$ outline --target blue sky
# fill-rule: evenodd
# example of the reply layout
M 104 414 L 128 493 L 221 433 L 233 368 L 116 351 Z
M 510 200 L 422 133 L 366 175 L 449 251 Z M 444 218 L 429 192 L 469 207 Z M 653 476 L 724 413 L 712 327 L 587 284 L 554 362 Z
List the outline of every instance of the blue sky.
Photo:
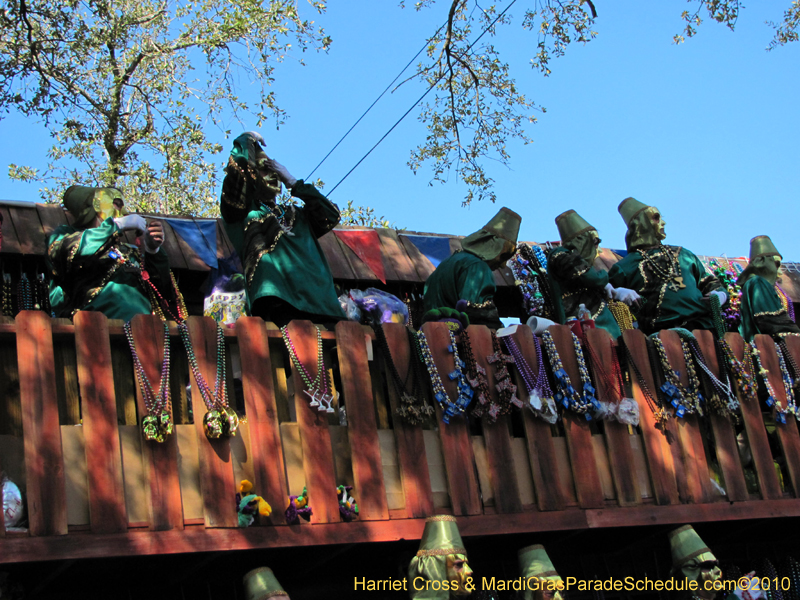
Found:
M 532 145 L 511 144 L 511 169 L 491 163 L 489 172 L 496 181 L 498 205 L 486 202 L 460 207 L 466 190 L 455 181 L 429 186 L 430 172 L 424 169 L 414 176 L 406 165 L 410 150 L 424 139 L 425 131 L 413 112 L 331 196 L 333 202 L 369 205 L 400 227 L 420 231 L 466 235 L 483 225 L 502 204 L 523 215 L 521 239 L 539 241 L 558 239 L 554 217 L 573 208 L 599 229 L 605 247 L 624 248 L 624 225 L 615 208 L 628 195 L 660 208 L 667 223 L 667 243 L 686 246 L 698 254 L 739 256 L 747 254 L 751 236 L 769 234 L 787 261 L 800 261 L 800 238 L 797 234 L 797 202 L 800 195 L 800 118 L 796 106 L 800 84 L 800 43 L 765 52 L 773 31 L 764 22 L 779 19 L 790 0 L 753 3 L 742 11 L 735 32 L 706 20 L 696 37 L 677 47 L 671 37 L 682 30 L 681 11 L 693 7 L 682 0 L 598 2 L 597 38 L 587 45 L 570 47 L 565 57 L 551 61 L 552 76 L 545 78 L 528 66 L 537 39 L 519 26 L 525 3 L 521 0 L 510 10 L 515 23 L 502 29 L 494 42 L 504 52 L 524 93 L 548 110 L 529 129 Z M 315 18 L 335 40 L 328 54 L 304 54 L 305 68 L 291 58 L 278 68 L 274 88 L 279 104 L 289 112 L 289 121 L 277 131 L 270 124 L 261 128 L 269 154 L 287 166 L 296 177 L 305 177 L 445 19 L 447 3 L 442 0 L 420 13 L 387 0 L 349 0 L 332 3 L 326 13 Z M 413 82 L 383 99 L 316 173 L 331 189 L 425 90 Z M 0 121 L 0 133 L 7 142 L 0 150 L 3 199 L 38 200 L 38 185 L 19 184 L 6 179 L 8 162 L 43 167 L 50 141 L 42 125 L 11 115 Z M 253 122 L 227 122 L 233 134 L 255 128 Z M 247 96 L 247 82 L 241 82 L 241 91 Z M 218 138 L 228 148 L 221 131 Z

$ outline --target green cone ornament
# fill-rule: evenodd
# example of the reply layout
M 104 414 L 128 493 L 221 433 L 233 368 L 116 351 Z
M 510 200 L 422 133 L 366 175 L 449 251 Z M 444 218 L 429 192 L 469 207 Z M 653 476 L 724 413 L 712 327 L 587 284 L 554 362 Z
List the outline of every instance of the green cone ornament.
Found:
M 554 599 L 561 599 L 560 591 L 563 587 L 563 580 L 556 571 L 543 545 L 532 545 L 519 550 L 518 557 L 520 572 L 526 584 L 523 596 L 524 600 L 540 600 L 545 590 L 555 591 Z
M 521 221 L 521 216 L 504 206 L 485 226 L 478 231 L 462 239 L 462 248 L 487 262 L 497 261 L 504 254 L 514 255 Z
M 245 600 L 266 600 L 272 598 L 284 598 L 289 599 L 289 596 L 281 586 L 271 569 L 267 567 L 262 567 L 253 570 L 244 575 L 243 580 L 245 591 Z
M 455 517 L 448 515 L 439 515 L 427 518 L 417 554 L 412 560 L 409 567 L 409 589 L 411 598 L 420 599 L 448 599 L 450 595 L 463 596 L 471 593 L 470 583 L 472 571 L 468 564 L 466 553 L 457 525 Z
M 689 581 L 697 581 L 699 585 L 696 595 L 702 598 L 713 598 L 716 593 L 712 590 L 704 590 L 704 581 L 714 581 L 721 578 L 722 574 L 718 566 L 716 558 L 691 525 L 685 525 L 669 533 L 669 539 L 671 547 L 673 570 L 673 574 L 680 570 Z
M 598 237 L 596 229 L 586 221 L 574 210 L 569 210 L 556 217 L 555 221 L 558 229 L 561 242 L 563 246 L 577 251 L 579 255 L 591 264 L 593 264 L 597 256 L 598 250 Z

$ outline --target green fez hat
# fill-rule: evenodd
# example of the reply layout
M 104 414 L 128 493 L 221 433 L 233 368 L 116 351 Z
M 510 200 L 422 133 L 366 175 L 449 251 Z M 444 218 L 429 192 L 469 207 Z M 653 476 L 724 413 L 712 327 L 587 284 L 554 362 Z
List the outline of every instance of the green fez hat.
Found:
M 521 220 L 521 216 L 507 208 L 503 207 L 498 212 L 486 225 L 483 230 L 490 232 L 502 239 L 510 242 L 516 246 Z
M 770 236 L 763 235 L 751 238 L 750 245 L 750 251 L 749 260 L 752 261 L 757 258 L 763 256 L 774 256 L 776 255 L 783 258 L 769 237 Z
M 543 545 L 532 545 L 519 550 L 518 554 L 518 558 L 521 574 L 523 578 L 535 577 L 545 579 L 562 580 L 556 571 Z
M 589 231 L 596 231 L 596 228 L 591 225 L 586 221 L 574 210 L 569 210 L 556 217 L 555 222 L 557 226 L 559 234 L 562 244 L 565 244 L 580 235 Z
M 421 540 L 419 549 L 416 557 L 435 556 L 444 556 L 452 554 L 466 554 L 457 525 L 456 518 L 450 515 L 438 515 L 427 518 Z
M 521 216 L 507 208 L 503 207 L 483 228 L 462 239 L 462 248 L 485 261 L 491 261 L 506 253 L 513 253 L 516 246 L 521 220 Z
M 690 561 L 697 558 L 699 563 L 708 560 L 717 560 L 713 554 L 695 531 L 691 525 L 685 525 L 676 529 L 669 533 L 669 539 L 671 547 L 673 569 L 678 569 L 683 567 Z
M 74 227 L 81 228 L 89 224 L 96 217 L 96 212 L 92 204 L 89 200 L 93 199 L 98 188 L 85 186 L 73 185 L 66 190 L 63 197 L 63 203 L 74 219 Z
M 642 211 L 650 207 L 631 197 L 628 197 L 621 202 L 618 208 L 618 210 L 626 224 L 626 226 L 630 226 L 631 221 Z
M 288 598 L 289 596 L 283 589 L 271 569 L 267 567 L 261 567 L 251 571 L 244 575 L 243 580 L 246 600 L 265 600 L 282 595 Z

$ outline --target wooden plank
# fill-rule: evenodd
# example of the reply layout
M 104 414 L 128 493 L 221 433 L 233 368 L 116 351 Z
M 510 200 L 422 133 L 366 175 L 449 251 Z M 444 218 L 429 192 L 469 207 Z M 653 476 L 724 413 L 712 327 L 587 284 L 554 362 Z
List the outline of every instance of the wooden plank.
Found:
M 347 417 L 347 431 L 351 449 L 355 493 L 359 503 L 359 520 L 384 520 L 389 518 L 389 512 L 384 481 L 371 381 L 366 349 L 364 329 L 357 323 L 350 321 L 341 321 L 335 327 L 337 349 L 341 374 L 342 388 Z
M 16 254 L 20 254 L 21 250 L 14 224 L 9 211 L 9 207 L 5 206 L 0 206 L 1 224 L 3 237 L 2 246 L 3 253 Z
M 419 277 L 419 281 L 423 282 L 427 281 L 428 277 L 432 274 L 435 268 L 429 259 L 423 255 L 410 239 L 399 233 L 398 238 L 406 252 Z
M 200 477 L 206 527 L 236 527 L 238 523 L 238 516 L 231 498 L 235 496 L 237 487 L 234 481 L 230 442 L 226 437 L 215 439 L 208 438 L 205 433 L 204 417 L 208 409 L 203 403 L 199 385 L 192 372 L 192 396 L 194 420 L 197 435 L 200 460 Z M 217 323 L 210 317 L 192 316 L 186 321 L 193 350 L 201 374 L 212 393 L 216 385 L 218 353 L 217 344 Z
M 689 502 L 696 503 L 709 502 L 718 497 L 711 489 L 710 477 L 698 416 L 686 414 L 683 418 L 674 417 L 677 428 L 680 454 L 686 474 L 689 494 Z M 664 346 L 669 363 L 673 370 L 679 371 L 681 384 L 688 387 L 688 377 L 680 338 L 676 332 L 671 330 L 663 330 L 659 334 Z
M 494 423 L 490 423 L 487 417 L 482 418 L 483 435 L 486 448 L 489 475 L 493 491 L 495 509 L 499 513 L 519 513 L 522 509 L 519 487 L 516 475 L 511 443 L 510 415 L 500 415 Z M 494 401 L 498 401 L 498 393 L 496 387 L 496 364 L 489 364 L 486 358 L 494 353 L 491 334 L 487 327 L 482 325 L 472 325 L 467 330 L 476 362 L 486 370 L 490 394 Z
M 42 256 L 46 251 L 46 240 L 43 231 L 43 227 L 33 204 L 28 208 L 16 206 L 8 206 L 9 213 L 13 221 L 22 254 Z
M 675 468 L 668 436 L 669 429 L 660 426 L 648 402 L 641 384 L 630 366 L 628 373 L 632 384 L 633 396 L 639 406 L 639 428 L 641 429 L 654 497 L 656 504 L 675 504 L 679 502 L 678 487 L 675 475 Z M 625 344 L 650 393 L 657 399 L 656 386 L 648 357 L 647 340 L 642 332 L 636 328 L 622 333 Z
M 283 507 L 287 501 L 289 490 L 284 467 L 284 458 L 279 425 L 278 413 L 272 375 L 273 369 L 265 326 L 262 318 L 242 317 L 236 322 L 236 327 L 240 350 L 243 388 L 247 419 L 250 432 L 250 450 L 252 457 L 254 476 L 254 488 L 273 508 L 273 512 L 269 518 L 273 524 L 285 524 Z
M 526 407 L 523 411 L 523 421 L 532 476 L 538 509 L 542 511 L 559 511 L 565 508 L 566 500 L 561 492 L 562 488 L 561 479 L 557 466 L 556 450 L 549 424 L 537 417 L 527 408 L 529 404 L 529 395 L 518 369 L 514 370 L 518 396 Z M 520 325 L 512 336 L 526 361 L 533 371 L 537 373 L 538 358 L 532 332 L 526 325 Z
M 800 437 L 794 415 L 787 415 L 786 424 L 781 424 L 776 421 L 776 430 L 783 453 L 787 470 L 790 478 L 795 497 L 800 497 Z M 754 337 L 754 342 L 760 353 L 761 366 L 768 371 L 768 378 L 776 396 L 776 400 L 780 402 L 782 406 L 786 407 L 786 395 L 774 342 L 768 335 L 759 334 Z
M 331 523 L 340 521 L 338 502 L 335 490 L 336 486 L 333 453 L 327 415 L 310 406 L 309 396 L 304 393 L 307 388 L 294 362 L 292 362 L 292 377 L 294 385 L 295 408 L 303 447 L 303 465 L 309 497 L 309 503 L 313 509 L 312 523 Z M 317 377 L 318 361 L 317 329 L 309 320 L 290 321 L 288 332 L 298 358 L 302 365 L 307 368 L 311 378 Z
M 147 498 L 149 499 L 149 527 L 151 531 L 157 531 L 173 529 L 183 529 L 183 511 L 178 466 L 177 435 L 173 434 L 162 443 L 142 440 L 142 451 L 146 477 Z M 164 351 L 164 332 L 162 322 L 153 315 L 136 315 L 130 323 L 137 353 L 146 375 L 153 388 L 157 390 L 161 387 L 161 369 Z M 140 426 L 142 420 L 148 413 L 140 390 L 137 390 L 137 402 Z M 178 344 L 170 344 L 173 348 Z
M 135 374 L 133 368 L 132 356 L 126 340 L 117 338 L 112 340 L 110 346 L 114 388 L 118 419 L 119 425 L 136 425 L 137 421 L 136 390 Z
M 163 247 L 169 258 L 170 268 L 186 269 L 189 268 L 183 249 L 179 244 L 178 240 L 178 236 L 168 222 L 161 220 L 164 231 L 164 238 Z
M 67 533 L 67 514 L 65 477 L 57 403 L 55 397 L 55 379 L 52 334 L 50 317 L 40 311 L 22 311 L 16 316 L 18 358 L 26 472 L 27 501 L 30 536 L 63 535 Z
M 19 372 L 17 364 L 17 347 L 15 338 L 0 339 L 0 400 L 0 434 L 22 437 L 22 411 L 20 397 L 20 385 Z M 0 322 L 8 322 L 13 326 L 14 318 L 0 316 Z
M 110 347 L 107 318 L 102 313 L 93 311 L 79 311 L 74 317 L 79 381 L 80 387 L 88 478 L 90 523 L 92 531 L 99 533 L 126 532 L 128 523 L 122 474 L 122 465 Z
M 400 474 L 405 500 L 405 512 L 407 518 L 422 518 L 433 514 L 433 500 L 430 476 L 424 443 L 422 427 L 412 426 L 397 413 L 401 403 L 396 386 L 389 380 L 388 390 Z M 408 381 L 411 356 L 411 349 L 405 327 L 399 324 L 382 324 L 392 360 L 402 381 Z
M 344 256 L 344 253 L 334 233 L 331 231 L 317 239 L 330 268 L 334 279 L 354 280 L 356 277 L 351 266 Z
M 449 425 L 441 422 L 442 410 L 437 404 L 436 408 L 442 452 L 445 464 L 452 509 L 454 515 L 469 515 L 480 514 L 482 509 L 478 481 L 476 476 L 472 445 L 466 420 L 462 415 L 451 418 Z M 429 322 L 422 327 L 431 351 L 432 356 L 448 396 L 452 399 L 456 398 L 457 384 L 447 376 L 454 370 L 455 365 L 452 353 L 447 350 L 450 343 L 449 329 L 445 323 Z
M 389 279 L 412 283 L 416 283 L 421 281 L 417 272 L 405 248 L 399 239 L 396 231 L 392 229 L 382 228 L 375 228 L 380 238 L 387 268 L 387 281 Z M 390 278 L 388 268 L 391 265 L 392 276 Z
M 67 224 L 65 212 L 62 206 L 58 204 L 47 204 L 37 203 L 36 208 L 39 219 L 42 225 L 42 229 L 44 237 L 44 243 L 46 244 L 49 237 L 59 226 Z
M 737 397 L 739 398 L 746 434 L 758 480 L 761 496 L 766 499 L 782 499 L 782 493 L 777 475 L 774 466 L 774 459 L 771 452 L 768 438 L 759 404 L 757 397 L 750 399 L 737 387 Z M 743 362 L 745 351 L 750 352 L 742 337 L 737 333 L 727 333 L 725 338 L 737 359 Z M 752 372 L 748 371 L 753 379 L 753 383 L 757 384 L 757 374 Z
M 604 506 L 604 496 L 592 443 L 589 421 L 584 417 L 568 410 L 563 413 L 563 421 L 579 506 L 583 508 L 596 508 Z M 552 335 L 563 366 L 575 388 L 580 389 L 581 381 L 570 328 L 565 325 L 552 325 L 548 329 Z
M 74 339 L 66 338 L 54 339 L 54 355 L 56 376 L 56 390 L 59 409 L 60 423 L 75 425 L 80 424 L 80 398 L 78 386 L 77 357 Z M 53 319 L 54 323 L 65 324 L 71 323 L 70 319 Z
M 709 419 L 712 428 L 717 456 L 725 483 L 725 487 L 729 501 L 747 501 L 749 497 L 739 454 L 734 427 L 729 417 L 724 417 L 713 410 L 709 410 Z M 715 377 L 720 378 L 720 371 L 713 333 L 706 330 L 693 330 L 694 334 L 708 367 Z M 705 396 L 707 400 L 711 397 L 712 390 L 706 390 Z
M 608 450 L 609 463 L 618 502 L 622 506 L 634 506 L 641 503 L 641 496 L 628 427 L 616 421 L 605 421 L 604 426 L 604 435 Z M 607 388 L 601 370 L 605 373 L 607 378 L 617 385 L 614 367 L 615 351 L 616 343 L 605 329 L 598 328 L 587 331 L 586 341 L 599 361 L 599 365 L 593 360 L 589 359 L 597 389 L 598 400 L 602 402 L 618 402 L 617 394 Z

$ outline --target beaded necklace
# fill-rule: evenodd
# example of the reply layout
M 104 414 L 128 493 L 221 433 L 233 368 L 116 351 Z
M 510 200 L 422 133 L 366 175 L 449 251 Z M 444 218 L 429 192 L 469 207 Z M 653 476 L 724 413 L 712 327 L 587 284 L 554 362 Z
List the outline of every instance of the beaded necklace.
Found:
M 785 363 L 779 346 L 776 343 L 776 351 L 778 355 L 782 378 L 786 392 L 787 405 L 785 409 L 782 404 L 778 399 L 774 389 L 768 377 L 769 373 L 760 358 L 760 352 L 753 342 L 750 346 L 754 365 L 758 367 L 758 373 L 761 377 L 767 391 L 767 396 L 766 404 L 770 407 L 775 407 L 775 412 L 776 420 L 781 423 L 786 423 L 786 413 L 796 414 L 794 396 L 792 392 L 791 378 L 785 371 Z
M 634 329 L 633 322 L 633 317 L 629 307 L 623 302 L 611 300 L 607 305 L 615 319 L 619 327 L 621 332 Z
M 737 388 L 747 401 L 757 401 L 757 395 L 756 383 L 750 373 L 755 373 L 752 360 L 752 355 L 749 348 L 749 344 L 746 345 L 742 362 L 737 359 L 732 349 L 726 340 L 722 339 L 717 341 L 722 350 L 727 365 L 733 374 Z
M 11 278 L 10 274 L 3 272 L 3 285 L 2 290 L 3 294 L 2 305 L 2 314 L 5 316 L 12 317 L 14 316 L 12 304 L 11 283 Z
M 795 320 L 795 313 L 794 309 L 793 302 L 786 292 L 782 288 L 777 282 L 774 284 L 783 308 L 787 313 L 788 317 L 793 321 Z
M 149 441 L 164 442 L 167 436 L 173 432 L 173 426 L 171 418 L 170 381 L 170 340 L 168 323 L 164 322 L 164 354 L 162 362 L 160 386 L 158 392 L 154 391 L 136 351 L 134 338 L 130 321 L 124 324 L 124 331 L 133 356 L 135 373 L 141 390 L 144 403 L 148 413 L 142 420 L 142 427 L 145 439 Z
M 624 384 L 620 365 L 613 342 L 609 341 L 611 348 L 612 372 L 610 375 L 604 367 L 600 359 L 591 345 L 587 343 L 587 347 L 594 370 L 600 377 L 603 381 L 607 396 L 612 397 L 612 402 L 618 402 L 624 398 Z
M 725 378 L 724 382 L 715 376 L 708 366 L 704 356 L 694 336 L 690 334 L 691 337 L 685 340 L 695 358 L 696 362 L 704 373 L 714 390 L 711 397 L 707 400 L 709 408 L 718 414 L 732 418 L 736 422 L 738 422 L 738 413 L 740 409 L 740 404 L 732 389 L 730 380 L 726 369 L 720 369 L 721 375 Z
M 491 397 L 486 371 L 476 360 L 471 345 L 471 340 L 465 330 L 461 338 L 461 353 L 464 358 L 466 380 L 477 394 L 476 402 L 472 406 L 471 414 L 477 418 L 487 415 L 487 420 L 494 422 L 498 414 L 499 408 Z
M 641 259 L 644 264 L 649 267 L 651 271 L 662 284 L 667 286 L 673 291 L 687 287 L 683 282 L 683 277 L 680 275 L 679 252 L 674 252 L 661 245 L 657 251 L 649 255 L 645 249 L 640 250 Z M 659 258 L 665 258 L 667 264 L 666 268 L 657 262 Z
M 557 409 L 544 365 L 543 355 L 538 337 L 533 336 L 537 358 L 537 371 L 535 375 L 513 338 L 509 335 L 503 338 L 506 348 L 514 358 L 515 365 L 523 380 L 529 395 L 529 407 L 551 425 L 557 421 Z
M 712 273 L 723 285 L 728 296 L 727 307 L 721 311 L 722 320 L 727 331 L 737 331 L 741 321 L 740 309 L 741 299 L 741 288 L 736 283 L 737 276 L 734 265 L 728 260 L 723 258 L 724 264 L 712 258 L 709 265 Z
M 221 437 L 235 436 L 240 421 L 235 411 L 228 405 L 226 383 L 226 366 L 224 333 L 221 327 L 217 323 L 217 342 L 216 379 L 213 393 L 201 373 L 191 342 L 187 324 L 183 321 L 178 323 L 178 329 L 185 346 L 190 366 L 200 394 L 207 408 L 203 421 L 206 435 L 209 439 L 216 439 Z
M 473 396 L 473 389 L 469 386 L 463 371 L 465 364 L 459 356 L 454 333 L 449 330 L 450 344 L 447 349 L 454 354 L 455 370 L 448 375 L 451 380 L 457 381 L 458 395 L 455 402 L 451 401 L 443 385 L 437 368 L 434 362 L 431 351 L 424 333 L 420 330 L 416 333 L 421 360 L 426 365 L 431 381 L 434 397 L 443 409 L 442 421 L 448 425 L 451 417 L 465 412 Z
M 534 269 L 531 264 L 537 259 L 529 246 L 521 243 L 517 248 L 517 252 L 508 263 L 514 276 L 515 284 L 519 289 L 523 297 L 523 307 L 527 315 L 538 315 L 544 306 L 545 300 L 540 288 L 538 273 Z M 542 251 L 537 247 L 538 252 Z
M 51 310 L 49 299 L 49 292 L 44 273 L 38 273 L 34 283 L 34 290 L 36 302 L 35 308 L 50 314 Z
M 637 381 L 656 422 L 656 426 L 665 427 L 671 415 L 662 404 L 657 395 L 651 391 L 642 373 L 638 368 L 631 352 L 627 345 L 621 339 L 621 344 L 624 349 L 627 362 L 637 379 Z M 648 359 L 650 358 L 648 351 Z
M 308 370 L 300 361 L 293 343 L 289 335 L 288 326 L 284 326 L 280 330 L 291 359 L 306 387 L 303 391 L 310 399 L 309 407 L 317 408 L 318 412 L 333 413 L 335 412 L 331 405 L 339 396 L 338 392 L 330 393 L 330 389 L 324 360 L 322 339 L 320 327 L 316 327 L 317 333 L 317 372 L 313 381 Z
M 486 361 L 490 364 L 497 364 L 495 375 L 496 384 L 495 387 L 498 392 L 500 414 L 507 414 L 511 409 L 512 405 L 522 409 L 522 403 L 516 395 L 517 387 L 512 381 L 508 368 L 509 364 L 514 364 L 515 360 L 513 355 L 503 353 L 499 340 L 495 332 L 491 330 L 491 335 L 493 347 L 493 354 L 488 356 Z
M 580 346 L 580 342 L 575 334 L 571 334 L 577 357 L 581 379 L 583 386 L 583 395 L 573 387 L 569 376 L 564 368 L 550 331 L 545 331 L 541 336 L 552 367 L 558 388 L 554 396 L 555 401 L 576 413 L 585 415 L 586 420 L 592 420 L 590 409 L 597 409 L 597 401 L 594 395 L 595 390 L 592 386 Z
M 34 310 L 34 305 L 31 283 L 26 274 L 23 270 L 17 289 L 17 293 L 19 310 Z
M 711 294 L 708 298 L 714 329 L 717 339 L 721 339 L 724 337 L 726 330 L 726 326 L 723 317 L 719 297 L 715 294 Z
M 660 360 L 666 382 L 660 388 L 670 403 L 676 410 L 676 416 L 681 418 L 688 414 L 703 414 L 702 407 L 703 397 L 699 390 L 699 381 L 693 366 L 689 349 L 682 338 L 681 343 L 689 381 L 688 387 L 684 387 L 680 380 L 680 372 L 671 368 L 662 340 L 657 335 L 653 335 L 652 340 Z
M 402 417 L 412 425 L 421 425 L 428 416 L 432 415 L 435 411 L 425 400 L 424 395 L 420 387 L 421 377 L 419 371 L 420 367 L 416 347 L 416 337 L 409 327 L 405 329 L 408 337 L 410 351 L 408 371 L 405 381 L 401 379 L 391 355 L 391 352 L 382 325 L 373 325 L 379 349 L 383 353 L 384 361 L 388 368 L 397 392 L 400 404 L 395 412 Z M 408 379 L 412 379 L 412 390 L 408 392 Z

